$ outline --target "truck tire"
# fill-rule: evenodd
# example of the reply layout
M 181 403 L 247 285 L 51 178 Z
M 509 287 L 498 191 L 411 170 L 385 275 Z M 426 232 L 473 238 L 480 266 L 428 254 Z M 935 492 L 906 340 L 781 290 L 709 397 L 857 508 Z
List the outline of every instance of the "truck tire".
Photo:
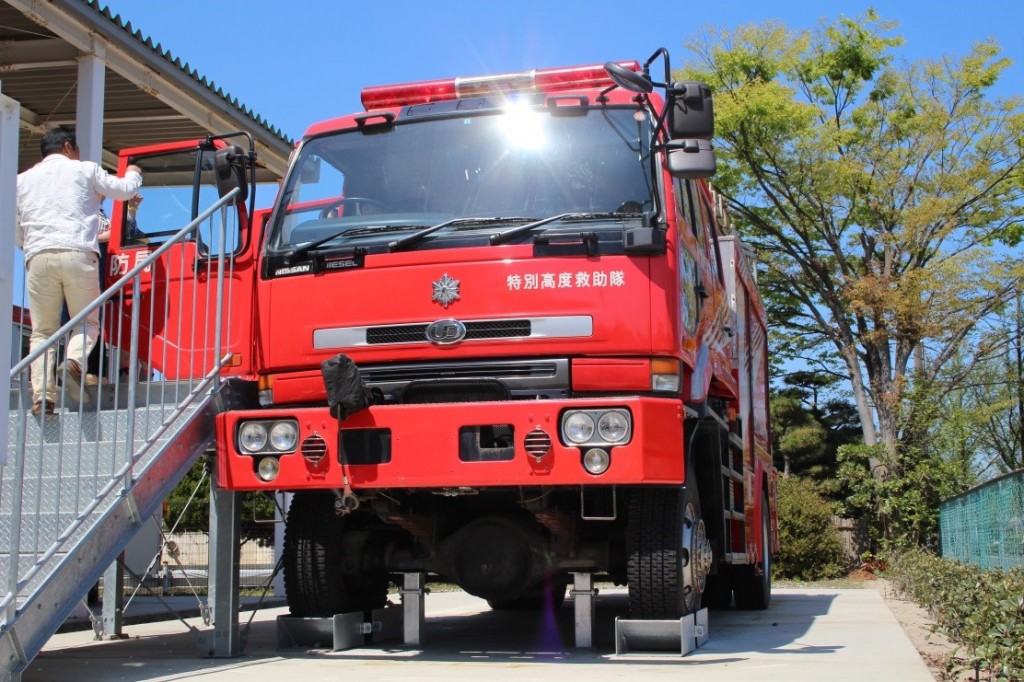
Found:
M 688 485 L 680 489 L 649 488 L 635 490 L 630 499 L 627 540 L 628 557 L 627 576 L 631 617 L 639 619 L 676 619 L 699 610 L 708 571 L 711 565 L 711 548 L 705 535 L 695 477 L 691 469 L 687 476 Z
M 755 565 L 737 567 L 733 586 L 735 594 L 737 608 L 748 610 L 763 610 L 769 607 L 771 595 L 771 565 L 769 519 L 769 506 L 767 494 L 762 491 L 760 535 L 762 551 L 761 561 L 762 571 L 758 572 Z
M 358 516 L 338 516 L 335 510 L 333 493 L 296 493 L 292 500 L 286 521 L 283 561 L 285 590 L 291 614 L 298 617 L 330 617 L 336 614 L 369 610 L 383 606 L 387 599 L 388 574 L 383 568 L 365 569 L 366 556 L 346 557 L 346 552 L 351 553 L 354 543 L 345 541 L 347 533 L 369 551 L 374 535 L 358 529 Z

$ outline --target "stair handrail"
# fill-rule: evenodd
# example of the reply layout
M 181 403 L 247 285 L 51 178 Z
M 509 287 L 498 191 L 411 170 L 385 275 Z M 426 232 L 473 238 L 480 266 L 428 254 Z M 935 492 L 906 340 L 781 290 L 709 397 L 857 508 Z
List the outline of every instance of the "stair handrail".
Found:
M 7 592 L 0 601 L 0 614 L 4 615 L 2 628 L 15 620 L 19 592 L 68 541 L 116 486 L 122 481 L 129 481 L 133 466 L 152 444 L 171 425 L 168 420 L 137 449 L 132 445 L 132 451 L 125 464 L 114 473 L 107 485 L 101 489 L 68 527 L 62 530 L 54 541 L 37 559 L 33 566 L 23 575 L 19 575 L 19 560 L 21 552 L 21 523 L 26 460 L 26 414 L 22 406 L 18 428 L 16 450 L 18 454 L 12 491 L 10 547 L 8 557 Z M 109 288 L 61 327 L 45 342 L 13 366 L 10 372 L 12 381 L 36 360 L 60 342 L 66 334 L 82 323 L 90 314 L 121 294 L 129 284 L 139 279 L 139 275 L 176 244 L 184 241 L 218 210 L 226 209 L 242 191 L 237 188 L 225 194 L 128 271 Z M 213 365 L 178 407 L 185 408 L 215 380 L 232 353 L 221 354 L 222 305 L 226 235 L 226 220 L 221 220 L 217 258 L 216 327 Z M 132 293 L 136 302 L 132 314 L 131 353 L 137 353 L 139 317 L 138 300 L 141 288 L 137 282 Z M 128 405 L 134 406 L 136 361 L 130 367 Z M 134 440 L 134 408 L 128 411 L 128 431 Z M 0 470 L 9 471 L 9 466 L 0 465 Z M 122 489 L 122 495 L 129 488 L 126 484 Z
M 129 281 L 134 279 L 138 274 L 153 264 L 157 258 L 177 243 L 185 240 L 186 236 L 195 230 L 217 210 L 226 206 L 230 200 L 242 191 L 236 187 L 204 211 L 155 250 L 151 252 L 147 258 L 137 264 L 92 302 L 60 328 L 42 345 L 27 355 L 11 368 L 10 375 L 12 380 L 22 371 L 51 347 L 56 344 L 63 335 L 77 326 L 93 311 L 99 308 L 124 289 Z M 218 263 L 223 264 L 223 240 L 218 255 Z

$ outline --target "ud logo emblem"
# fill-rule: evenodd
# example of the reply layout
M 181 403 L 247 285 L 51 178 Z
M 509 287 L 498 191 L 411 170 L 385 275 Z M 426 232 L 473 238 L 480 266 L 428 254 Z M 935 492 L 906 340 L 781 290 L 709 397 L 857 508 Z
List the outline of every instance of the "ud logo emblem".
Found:
M 433 291 L 432 301 L 436 301 L 446 308 L 454 301 L 460 299 L 459 290 L 459 281 L 452 278 L 446 273 L 439 280 L 432 283 Z
M 434 344 L 443 345 L 454 344 L 464 339 L 467 333 L 466 325 L 454 319 L 445 319 L 436 321 L 427 326 L 425 334 L 428 341 Z

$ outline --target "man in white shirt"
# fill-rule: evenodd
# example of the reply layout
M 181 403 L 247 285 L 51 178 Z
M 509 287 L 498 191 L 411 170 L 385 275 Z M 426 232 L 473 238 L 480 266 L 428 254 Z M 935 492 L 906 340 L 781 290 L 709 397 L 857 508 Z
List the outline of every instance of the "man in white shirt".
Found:
M 40 347 L 60 326 L 61 307 L 66 301 L 69 314 L 74 317 L 99 296 L 99 250 L 97 237 L 100 227 L 100 204 L 104 196 L 126 201 L 136 194 L 142 183 L 141 168 L 129 164 L 124 179 L 110 175 L 96 163 L 80 160 L 75 133 L 61 125 L 48 131 L 41 140 L 42 161 L 17 177 L 17 197 L 16 242 L 24 250 L 27 278 L 27 291 L 32 323 L 30 350 Z M 76 384 L 81 381 L 84 362 L 99 335 L 99 310 L 88 316 L 83 327 L 73 333 L 66 347 L 63 369 L 65 379 Z M 55 361 L 55 351 L 51 350 L 32 363 L 33 414 L 51 413 L 56 402 L 55 383 L 48 373 Z

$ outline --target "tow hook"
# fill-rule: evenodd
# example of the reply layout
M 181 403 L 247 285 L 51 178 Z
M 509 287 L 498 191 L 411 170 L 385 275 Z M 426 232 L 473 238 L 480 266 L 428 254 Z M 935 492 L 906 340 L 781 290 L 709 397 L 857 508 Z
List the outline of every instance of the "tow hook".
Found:
M 334 502 L 334 507 L 335 513 L 339 516 L 344 516 L 356 510 L 360 504 L 359 499 L 349 491 L 343 492 L 335 490 L 336 498 Z

